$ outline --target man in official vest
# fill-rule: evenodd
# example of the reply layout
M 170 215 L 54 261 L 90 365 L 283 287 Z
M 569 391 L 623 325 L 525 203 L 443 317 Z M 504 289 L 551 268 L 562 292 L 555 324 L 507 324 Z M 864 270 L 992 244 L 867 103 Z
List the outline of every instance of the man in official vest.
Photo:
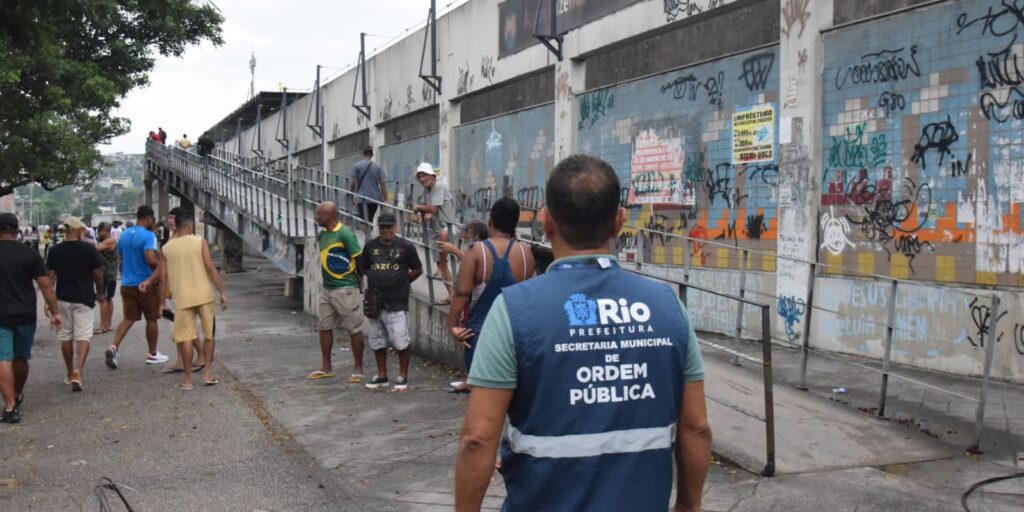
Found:
M 609 252 L 609 244 L 621 228 L 624 216 L 619 207 L 620 179 L 609 165 L 598 158 L 576 155 L 559 162 L 548 179 L 543 224 L 556 258 L 545 275 L 505 288 L 492 307 L 482 329 L 469 381 L 473 389 L 466 411 L 456 463 L 456 510 L 479 511 L 493 470 L 495 453 L 506 415 L 510 423 L 501 444 L 502 471 L 507 492 L 503 511 L 664 511 L 669 509 L 674 461 L 677 468 L 677 511 L 700 511 L 701 493 L 709 462 L 711 442 L 703 388 L 703 361 L 686 310 L 671 287 L 624 271 Z

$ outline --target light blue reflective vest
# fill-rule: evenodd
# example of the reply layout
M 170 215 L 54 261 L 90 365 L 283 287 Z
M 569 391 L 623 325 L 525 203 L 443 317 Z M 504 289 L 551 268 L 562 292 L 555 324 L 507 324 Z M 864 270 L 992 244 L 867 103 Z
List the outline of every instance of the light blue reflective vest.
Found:
M 668 509 L 673 479 L 673 447 L 682 398 L 689 328 L 680 310 L 677 297 L 670 287 L 630 273 L 604 257 L 554 263 L 546 274 L 502 290 L 512 326 L 517 364 L 517 384 L 509 410 L 510 425 L 502 444 L 502 469 L 508 494 L 503 511 L 664 511 Z

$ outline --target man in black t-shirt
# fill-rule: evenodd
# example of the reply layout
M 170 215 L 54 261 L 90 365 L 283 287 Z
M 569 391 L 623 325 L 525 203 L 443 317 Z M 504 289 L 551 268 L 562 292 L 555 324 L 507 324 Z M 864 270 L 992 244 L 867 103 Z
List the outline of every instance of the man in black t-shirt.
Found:
M 51 326 L 61 328 L 63 321 L 57 309 L 57 299 L 42 260 L 38 253 L 17 242 L 18 218 L 12 214 L 4 213 L 0 215 L 0 259 L 3 263 L 0 267 L 0 394 L 5 402 L 0 422 L 15 423 L 20 422 L 20 409 L 23 399 L 23 392 L 29 371 L 29 362 L 36 326 L 36 293 L 32 283 L 34 279 L 41 290 L 46 303 L 54 313 L 51 317 Z
M 417 250 L 410 241 L 396 237 L 396 217 L 390 213 L 383 213 L 378 217 L 379 237 L 371 240 L 367 243 L 359 260 L 361 275 L 368 276 L 367 295 L 375 293 L 380 300 L 379 316 L 373 318 L 367 317 L 367 325 L 364 330 L 369 346 L 374 351 L 379 374 L 365 386 L 371 389 L 389 386 L 387 371 L 387 345 L 388 339 L 399 355 L 400 365 L 400 375 L 395 382 L 395 390 L 405 390 L 408 386 L 409 348 L 411 344 L 407 314 L 411 285 L 422 273 L 422 266 Z
M 71 386 L 72 391 L 83 391 L 82 375 L 90 348 L 89 343 L 94 331 L 94 308 L 97 301 L 105 301 L 102 265 L 96 246 L 82 240 L 87 228 L 79 219 L 69 216 L 64 223 L 67 239 L 51 250 L 46 261 L 50 279 L 55 280 L 59 312 L 66 321 L 58 334 L 67 371 L 65 383 Z M 74 360 L 76 340 L 78 357 L 77 368 Z

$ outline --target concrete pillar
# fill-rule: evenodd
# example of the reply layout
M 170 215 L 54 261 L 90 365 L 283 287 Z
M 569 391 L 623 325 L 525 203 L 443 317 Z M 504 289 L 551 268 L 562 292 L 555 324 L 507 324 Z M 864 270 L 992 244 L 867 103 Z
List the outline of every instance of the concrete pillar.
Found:
M 779 300 L 792 300 L 797 304 L 806 303 L 813 278 L 810 265 L 783 258 L 792 258 L 804 261 L 816 261 L 822 168 L 822 100 L 823 46 L 820 32 L 833 26 L 833 0 L 820 0 L 813 2 L 781 2 L 780 90 L 779 141 L 780 152 L 777 293 Z M 787 340 L 786 322 L 776 318 L 775 335 Z M 799 343 L 804 330 L 805 313 L 793 329 L 801 335 L 789 342 Z M 805 4 L 804 12 L 794 12 L 793 7 Z
M 578 129 L 576 121 L 578 111 L 575 107 L 575 93 L 585 90 L 585 62 L 577 62 L 567 57 L 555 64 L 555 102 L 554 139 L 555 159 L 556 163 L 577 152 L 577 141 Z
M 440 94 L 438 98 L 440 120 L 439 133 L 439 156 L 440 160 L 437 164 L 442 170 L 442 178 L 448 178 L 452 176 L 454 170 L 455 152 L 453 131 L 456 126 L 460 124 L 461 112 L 461 103 L 448 101 Z M 457 190 L 460 185 L 448 180 L 450 189 Z
M 149 173 L 147 173 L 144 178 L 144 205 L 148 206 L 152 206 L 154 203 L 154 193 L 153 186 L 155 177 Z
M 196 208 L 193 202 L 189 199 L 185 197 L 179 197 L 179 203 L 178 207 L 183 209 L 194 217 L 196 216 L 197 212 Z M 200 219 L 197 219 L 197 224 Z
M 243 272 L 243 264 L 244 242 L 239 236 L 227 229 L 218 230 L 222 235 L 224 241 L 222 254 L 223 262 L 223 272 L 228 273 Z
M 158 219 L 165 219 L 169 211 L 169 196 L 168 187 L 166 183 L 162 181 L 158 182 L 157 206 L 156 210 Z

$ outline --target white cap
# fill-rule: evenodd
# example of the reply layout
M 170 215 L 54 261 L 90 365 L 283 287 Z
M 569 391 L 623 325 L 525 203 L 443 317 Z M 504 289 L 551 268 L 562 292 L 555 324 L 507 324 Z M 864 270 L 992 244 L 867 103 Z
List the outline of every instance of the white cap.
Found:
M 439 169 L 435 169 L 434 166 L 426 162 L 422 162 L 418 167 L 415 174 L 417 175 L 422 174 L 428 174 L 436 176 L 439 174 Z

